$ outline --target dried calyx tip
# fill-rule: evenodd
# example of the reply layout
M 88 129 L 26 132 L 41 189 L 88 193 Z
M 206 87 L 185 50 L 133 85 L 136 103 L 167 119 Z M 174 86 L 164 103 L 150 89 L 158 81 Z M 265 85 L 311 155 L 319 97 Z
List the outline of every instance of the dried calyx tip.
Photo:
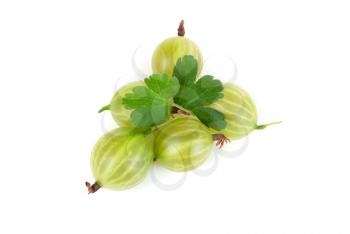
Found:
M 94 193 L 102 187 L 96 182 L 92 185 L 88 182 L 85 182 L 85 184 L 88 189 L 88 193 L 91 194 L 89 193 Z
M 220 134 L 213 134 L 213 138 L 215 142 L 216 140 L 216 146 L 219 146 L 217 147 L 222 148 L 224 144 L 226 144 L 230 142 L 231 142 L 230 139 L 225 136 L 226 135 Z
M 184 20 L 181 20 L 181 21 L 178 28 L 178 36 L 184 36 L 185 35 Z

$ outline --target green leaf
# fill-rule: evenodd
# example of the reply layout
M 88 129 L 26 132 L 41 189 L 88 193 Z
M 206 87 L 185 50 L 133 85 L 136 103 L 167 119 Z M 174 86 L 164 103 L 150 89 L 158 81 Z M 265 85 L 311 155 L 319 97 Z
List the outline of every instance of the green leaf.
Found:
M 225 128 L 226 124 L 224 115 L 220 112 L 210 108 L 206 108 L 205 106 L 209 105 L 223 97 L 223 85 L 221 81 L 214 79 L 214 77 L 207 74 L 196 81 L 197 67 L 197 61 L 191 56 L 184 56 L 178 60 L 174 69 L 174 75 L 178 80 L 180 84 L 180 89 L 174 98 L 174 102 L 188 110 L 192 111 L 193 114 L 197 116 L 199 120 L 209 127 L 219 130 Z
M 187 109 L 191 110 L 199 106 L 204 106 L 209 105 L 215 101 L 223 97 L 223 86 L 220 80 L 214 80 L 212 76 L 202 76 L 196 83 L 189 84 L 182 86 L 179 92 L 176 96 L 174 102 L 182 106 Z
M 135 127 L 144 128 L 150 127 L 161 124 L 167 120 L 170 114 L 170 104 L 169 98 L 173 97 L 177 93 L 179 88 L 179 84 L 177 79 L 168 79 L 166 75 L 153 75 L 145 79 L 147 87 L 143 86 L 138 86 L 133 89 L 131 93 L 127 93 L 123 98 L 122 102 L 125 108 L 133 110 L 131 114 L 131 118 L 132 122 Z
M 152 90 L 161 96 L 165 98 L 169 98 L 172 97 L 176 95 L 180 87 L 179 82 L 177 78 L 169 79 L 168 78 L 166 74 L 155 74 L 150 76 L 150 77 L 145 79 L 145 82 L 148 88 Z
M 224 88 L 222 82 L 219 80 L 215 80 L 213 76 L 207 75 L 206 75 L 202 77 L 196 82 L 196 86 L 197 92 L 201 98 L 197 101 L 202 105 L 207 105 L 211 104 L 217 100 L 221 98 L 223 98 L 223 90 Z
M 194 58 L 194 57 L 189 55 L 185 55 L 177 60 L 176 64 L 173 71 L 173 77 L 177 77 L 179 81 L 181 86 L 187 84 L 194 83 L 196 79 L 197 69 L 198 71 L 198 66 L 197 62 Z
M 225 117 L 222 113 L 212 108 L 204 107 L 197 107 L 192 110 L 193 113 L 197 116 L 199 120 L 207 126 L 216 130 L 220 130 L 226 128 L 226 124 Z

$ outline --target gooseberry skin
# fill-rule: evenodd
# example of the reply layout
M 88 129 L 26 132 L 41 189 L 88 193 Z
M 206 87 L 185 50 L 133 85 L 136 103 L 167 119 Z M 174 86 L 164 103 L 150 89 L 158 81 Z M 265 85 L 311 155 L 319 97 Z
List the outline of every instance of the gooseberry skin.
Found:
M 213 138 L 206 126 L 196 119 L 192 117 L 180 117 L 170 120 L 157 130 L 154 143 L 154 150 L 157 162 L 162 166 L 173 171 L 188 171 L 194 169 L 203 163 L 209 156 L 211 152 L 213 144 Z
M 130 116 L 132 110 L 126 109 L 123 104 L 122 101 L 123 97 L 128 93 L 132 92 L 132 89 L 137 86 L 143 86 L 145 85 L 143 81 L 136 81 L 129 83 L 119 89 L 114 95 L 110 103 L 110 110 L 113 118 L 117 124 L 121 127 L 133 127 L 132 122 Z
M 175 66 L 178 59 L 186 55 L 192 55 L 196 59 L 198 64 L 198 68 L 197 75 L 199 75 L 201 71 L 203 63 L 202 55 L 200 51 L 198 46 L 191 40 L 187 38 L 180 36 L 172 37 L 167 39 L 160 43 L 153 53 L 152 60 L 152 65 L 153 73 L 162 74 L 164 73 L 168 75 L 168 77 L 172 77 L 173 73 L 174 66 Z
M 218 133 L 223 134 L 227 137 L 232 140 L 237 140 L 242 138 L 248 135 L 252 131 L 257 128 L 257 113 L 255 105 L 252 99 L 248 93 L 244 90 L 236 85 L 227 82 L 224 86 L 224 97 L 218 100 L 209 106 L 221 112 L 225 115 L 225 118 L 227 125 L 225 129 L 218 131 L 210 129 L 211 133 Z
M 97 184 L 102 187 L 114 190 L 122 190 L 130 188 L 138 184 L 144 179 L 152 164 L 154 159 L 153 146 L 153 136 L 150 134 L 137 133 L 129 128 L 117 128 L 107 133 L 100 138 L 93 149 L 91 157 L 91 168 Z

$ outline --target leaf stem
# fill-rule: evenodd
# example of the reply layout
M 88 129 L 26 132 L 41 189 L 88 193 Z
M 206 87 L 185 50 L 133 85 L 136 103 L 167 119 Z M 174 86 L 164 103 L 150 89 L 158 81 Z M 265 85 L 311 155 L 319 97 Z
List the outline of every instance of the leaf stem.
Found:
M 177 30 L 178 30 L 178 36 L 184 37 L 183 36 L 185 35 L 184 20 L 181 20 L 181 21 Z
M 110 104 L 107 105 L 101 108 L 98 112 L 99 113 L 100 113 L 106 110 L 110 110 Z
M 257 125 L 255 129 L 261 130 L 266 128 L 267 127 L 271 125 L 279 124 L 283 122 L 281 121 L 278 121 L 274 122 L 268 123 L 261 125 Z

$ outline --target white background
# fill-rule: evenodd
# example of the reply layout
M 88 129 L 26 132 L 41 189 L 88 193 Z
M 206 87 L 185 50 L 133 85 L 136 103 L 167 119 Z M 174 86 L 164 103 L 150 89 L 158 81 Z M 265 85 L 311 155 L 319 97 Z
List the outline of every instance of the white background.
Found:
M 350 130 L 349 90 L 350 68 L 350 6 L 348 1 L 215 1 L 208 3 L 201 1 L 165 1 L 17 0 L 0 0 L 0 140 L 0 232 L 8 234 L 17 233 L 43 234 L 64 233 L 171 233 L 350 233 L 350 152 L 349 148 Z M 239 71 L 236 83 L 248 90 L 256 102 L 261 123 L 273 120 L 283 120 L 283 124 L 250 134 L 248 148 L 238 157 L 219 157 L 218 165 L 214 172 L 204 177 L 192 172 L 187 174 L 184 184 L 174 191 L 166 191 L 158 187 L 150 176 L 138 187 L 127 191 L 117 192 L 103 190 L 89 196 L 83 182 L 93 180 L 89 162 L 91 148 L 103 132 L 97 110 L 111 99 L 118 77 L 132 75 L 131 58 L 136 47 L 150 40 L 160 41 L 176 34 L 177 23 L 183 18 L 186 22 L 186 35 L 198 43 L 206 59 L 212 54 L 228 55 L 236 61 Z M 179 175 L 158 170 L 159 180 L 167 182 Z M 108 128 L 113 127 L 106 116 Z

